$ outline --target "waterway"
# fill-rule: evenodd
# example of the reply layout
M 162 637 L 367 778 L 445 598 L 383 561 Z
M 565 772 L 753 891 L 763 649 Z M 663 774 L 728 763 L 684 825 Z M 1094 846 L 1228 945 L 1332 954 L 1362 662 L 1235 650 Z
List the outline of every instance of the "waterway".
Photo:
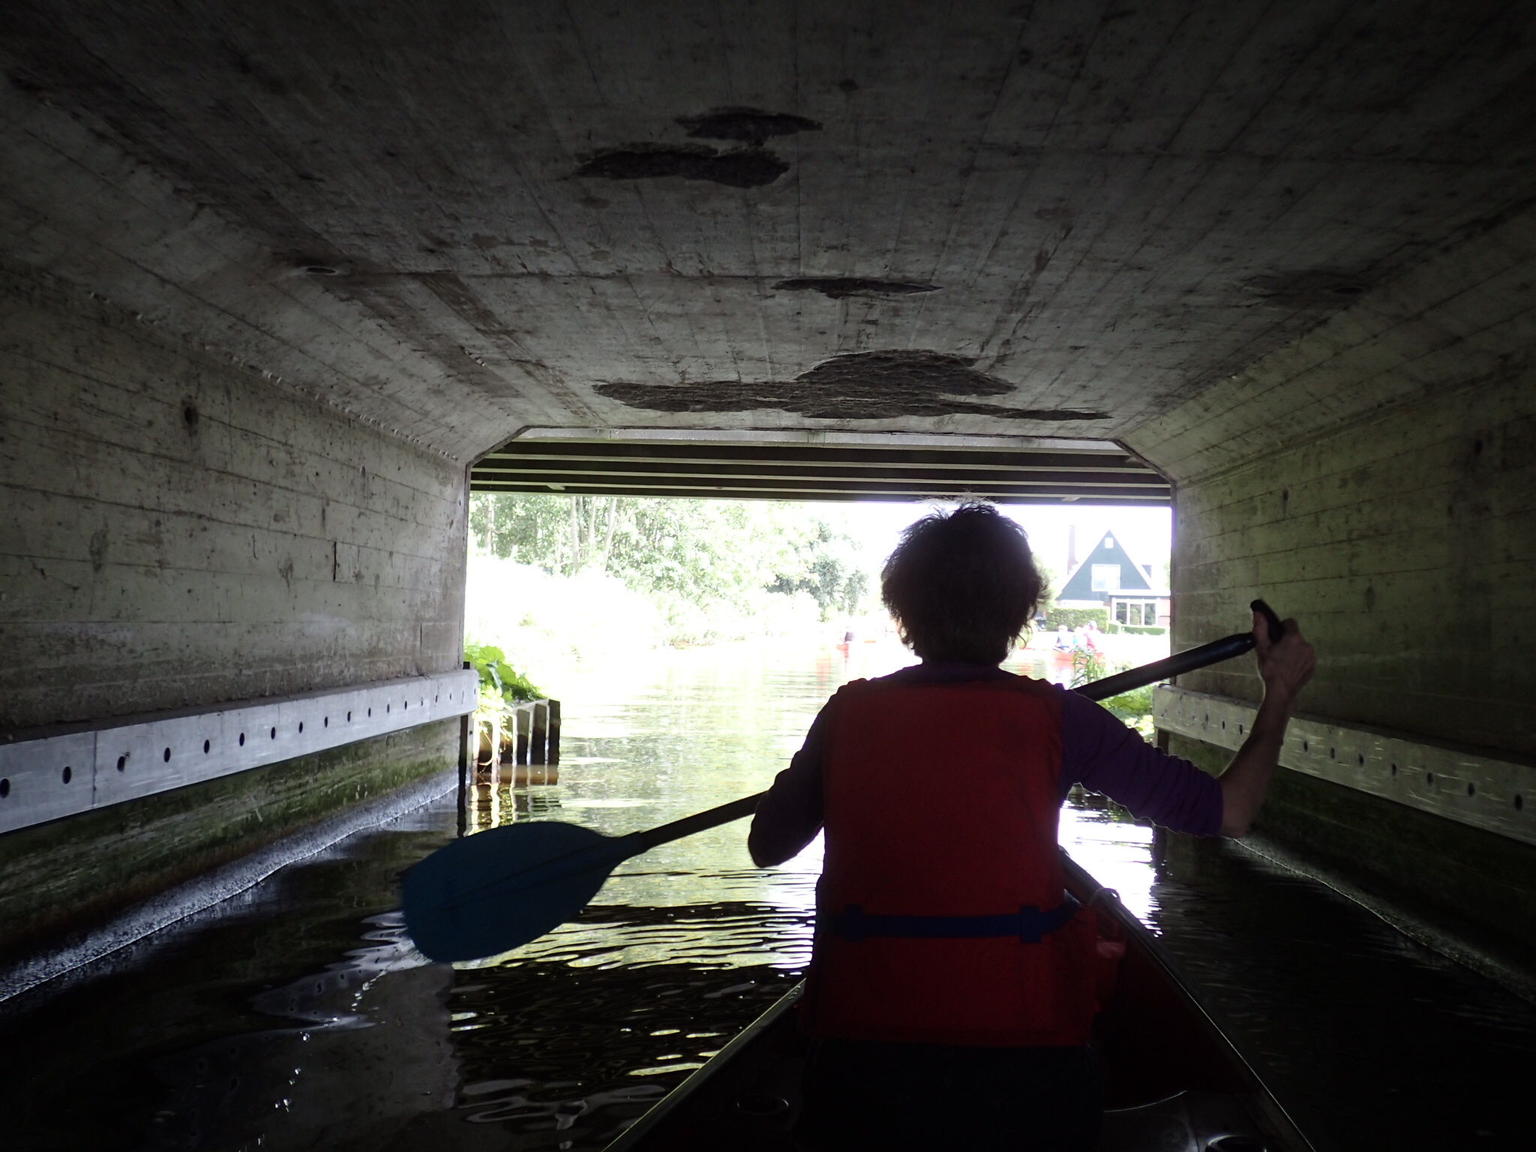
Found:
M 471 966 L 428 964 L 403 934 L 396 887 L 399 872 L 456 834 L 460 815 L 453 791 L 405 818 L 354 836 L 213 908 L 0 1009 L 0 1145 L 7 1149 L 306 1150 L 389 1152 L 600 1148 L 796 981 L 807 960 L 817 845 L 777 870 L 752 868 L 741 823 L 671 843 L 625 864 L 579 919 L 510 954 Z M 1151 833 L 1089 801 L 1068 806 L 1061 835 L 1072 853 L 1164 937 L 1322 1151 L 1525 1147 L 1523 1083 L 1536 1068 L 1536 1014 L 1528 1003 L 1397 934 L 1354 902 L 1231 846 L 1187 853 L 1177 867 L 1155 865 Z M 561 818 L 614 834 L 645 828 L 763 789 L 794 750 L 821 702 L 846 678 L 890 670 L 896 654 L 856 643 L 852 651 L 742 647 L 674 653 L 587 669 L 564 696 L 565 741 L 558 785 L 473 794 L 471 824 Z

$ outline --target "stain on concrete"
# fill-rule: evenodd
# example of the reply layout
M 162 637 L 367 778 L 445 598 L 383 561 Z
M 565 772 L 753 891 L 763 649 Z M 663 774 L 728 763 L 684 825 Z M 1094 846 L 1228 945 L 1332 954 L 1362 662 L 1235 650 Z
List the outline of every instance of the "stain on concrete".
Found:
M 1356 298 L 1369 289 L 1370 281 L 1361 274 L 1335 269 L 1314 269 L 1295 272 L 1258 275 L 1244 280 L 1244 287 L 1269 302 L 1294 307 L 1337 307 L 1340 302 Z
M 940 286 L 931 284 L 853 277 L 814 277 L 781 280 L 773 285 L 775 290 L 798 291 L 817 291 L 833 300 L 856 296 L 893 296 L 938 291 Z
M 291 94 L 290 85 L 263 62 L 253 57 L 234 45 L 226 41 L 221 46 L 228 54 L 237 72 L 253 81 L 269 94 L 283 99 Z
M 584 161 L 575 176 L 619 180 L 653 179 L 670 177 L 713 182 L 733 187 L 754 187 L 770 184 L 790 169 L 788 163 L 767 150 L 752 148 L 721 152 L 703 145 L 675 145 L 636 144 L 601 152 Z
M 109 537 L 107 526 L 100 526 L 92 534 L 88 543 L 88 553 L 92 570 L 97 573 L 101 572 L 104 566 Z
M 931 351 L 877 351 L 837 356 L 788 381 L 719 381 L 666 385 L 614 382 L 597 385 L 596 392 L 636 408 L 665 412 L 734 412 L 769 408 L 821 419 L 859 420 L 914 416 L 936 417 L 959 414 L 978 414 L 1000 419 L 1046 421 L 1105 420 L 1106 412 L 1065 409 L 1028 409 L 968 401 L 962 397 L 1003 395 L 1013 391 L 1013 384 L 974 369 L 975 360 Z
M 676 122 L 687 129 L 689 137 L 738 141 L 753 147 L 759 147 L 772 137 L 790 135 L 805 131 L 821 131 L 821 123 L 797 115 L 769 112 L 749 107 L 716 108 L 705 115 L 676 117 Z

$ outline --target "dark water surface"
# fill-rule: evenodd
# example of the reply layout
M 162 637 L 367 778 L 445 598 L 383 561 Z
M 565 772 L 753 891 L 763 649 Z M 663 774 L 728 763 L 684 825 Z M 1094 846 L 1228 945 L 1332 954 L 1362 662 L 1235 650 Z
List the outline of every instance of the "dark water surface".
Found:
M 0 1006 L 0 1149 L 300 1150 L 599 1149 L 795 982 L 808 957 L 817 846 L 780 869 L 759 872 L 746 857 L 744 822 L 666 845 L 623 866 L 578 921 L 495 961 L 452 967 L 424 962 L 403 936 L 395 892 L 398 872 L 455 835 L 458 813 L 453 793 L 405 818 L 349 839 L 63 983 Z M 1253 1052 L 1320 1149 L 1526 1148 L 1517 1117 L 1536 1069 L 1536 1018 L 1530 1006 L 1398 936 L 1352 902 L 1235 849 L 1186 852 L 1175 868 L 1153 869 L 1149 833 L 1088 805 L 1067 810 L 1062 836 L 1077 858 L 1157 929 Z M 480 827 L 517 819 L 564 819 L 613 833 L 645 828 L 763 789 L 795 748 L 823 699 L 848 677 L 890 670 L 897 655 L 856 646 L 853 654 L 735 649 L 667 654 L 637 666 L 595 668 L 564 695 L 565 739 L 559 786 L 478 794 L 469 818 Z

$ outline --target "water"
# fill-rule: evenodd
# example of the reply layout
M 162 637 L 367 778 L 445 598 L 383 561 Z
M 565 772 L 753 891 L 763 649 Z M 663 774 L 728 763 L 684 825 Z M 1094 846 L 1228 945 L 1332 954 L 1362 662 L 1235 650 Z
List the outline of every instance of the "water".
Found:
M 600 1148 L 794 983 L 807 961 L 817 845 L 775 871 L 750 866 L 741 823 L 669 844 L 623 865 L 580 919 L 502 958 L 457 968 L 425 963 L 404 938 L 394 894 L 398 872 L 456 834 L 453 794 L 389 826 L 361 834 L 55 988 L 0 1008 L 0 1112 L 6 1149 L 327 1149 L 384 1152 Z M 1195 853 L 1175 870 L 1153 868 L 1150 833 L 1085 802 L 1064 814 L 1063 837 L 1079 860 L 1161 931 L 1184 963 L 1212 988 L 1214 1005 L 1243 1035 L 1323 1148 L 1501 1147 L 1516 1134 L 1514 1106 L 1487 1097 L 1499 1068 L 1536 1069 L 1530 1008 L 1394 935 L 1346 900 L 1231 850 Z M 565 697 L 565 743 L 559 786 L 478 795 L 471 821 L 562 818 L 614 834 L 653 826 L 762 789 L 797 746 L 817 707 L 846 678 L 888 671 L 897 654 L 856 644 L 853 653 L 734 649 L 687 652 L 589 670 Z M 1429 1083 L 1454 1100 L 1435 1104 Z

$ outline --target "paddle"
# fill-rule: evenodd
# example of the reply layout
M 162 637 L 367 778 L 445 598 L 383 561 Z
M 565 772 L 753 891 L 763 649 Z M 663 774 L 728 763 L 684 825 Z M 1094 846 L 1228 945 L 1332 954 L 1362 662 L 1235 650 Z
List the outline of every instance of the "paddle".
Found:
M 407 870 L 401 881 L 406 926 L 417 948 L 433 961 L 472 960 L 506 952 L 548 932 L 585 908 L 617 865 L 656 846 L 752 815 L 762 792 L 644 831 L 613 837 L 576 825 L 545 820 L 507 825 L 452 841 Z M 1254 647 L 1252 633 L 1239 633 L 1075 689 L 1079 694 L 1098 700 L 1235 657 Z M 1272 641 L 1282 634 L 1279 618 L 1263 601 L 1253 601 L 1253 609 L 1265 616 Z

